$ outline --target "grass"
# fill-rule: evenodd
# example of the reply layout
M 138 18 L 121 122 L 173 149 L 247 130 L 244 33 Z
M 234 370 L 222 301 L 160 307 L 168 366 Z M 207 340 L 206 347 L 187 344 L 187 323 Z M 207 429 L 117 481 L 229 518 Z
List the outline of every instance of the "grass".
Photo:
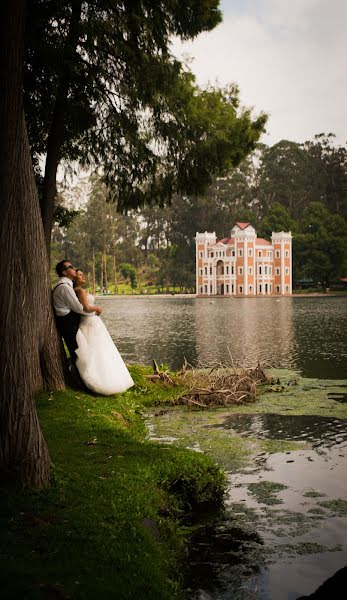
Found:
M 189 519 L 193 511 L 207 503 L 221 505 L 225 483 L 224 473 L 207 457 L 184 449 L 170 447 L 147 441 L 145 427 L 141 414 L 146 406 L 166 401 L 177 391 L 147 382 L 144 376 L 146 369 L 135 366 L 130 370 L 137 386 L 123 394 L 112 397 L 95 397 L 73 391 L 40 394 L 37 398 L 37 407 L 40 421 L 53 463 L 51 485 L 42 493 L 1 485 L 0 518 L 1 537 L 0 552 L 2 567 L 0 577 L 1 597 L 34 599 L 53 597 L 87 599 L 115 597 L 120 600 L 124 598 L 171 599 L 180 596 L 180 583 Z

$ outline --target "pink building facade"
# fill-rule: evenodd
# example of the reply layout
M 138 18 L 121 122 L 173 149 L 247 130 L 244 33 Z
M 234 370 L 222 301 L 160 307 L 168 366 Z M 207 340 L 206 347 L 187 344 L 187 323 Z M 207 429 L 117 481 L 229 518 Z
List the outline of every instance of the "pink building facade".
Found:
M 233 227 L 229 238 L 224 238 L 217 241 L 215 233 L 196 233 L 196 292 L 198 296 L 249 296 L 292 295 L 292 237 L 291 232 L 273 232 L 270 241 L 258 237 L 253 226 L 248 223 L 236 223 Z

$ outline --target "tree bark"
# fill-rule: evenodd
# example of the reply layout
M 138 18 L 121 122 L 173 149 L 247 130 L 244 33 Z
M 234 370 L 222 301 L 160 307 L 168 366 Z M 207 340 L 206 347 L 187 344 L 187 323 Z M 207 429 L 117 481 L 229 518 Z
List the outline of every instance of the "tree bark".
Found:
M 2 89 L 0 104 L 0 239 L 2 254 L 0 265 L 0 320 L 1 324 L 0 349 L 0 472 L 26 485 L 41 488 L 48 483 L 50 461 L 48 451 L 38 421 L 33 394 L 44 381 L 40 363 L 43 351 L 47 345 L 51 347 L 52 363 L 47 366 L 44 377 L 52 385 L 63 387 L 61 362 L 53 342 L 57 339 L 52 316 L 48 262 L 39 205 L 31 160 L 22 98 L 23 50 L 23 40 L 25 0 L 5 0 L 2 6 L 2 18 L 0 26 L 0 74 Z
M 61 147 L 64 141 L 64 120 L 66 113 L 68 94 L 73 74 L 71 69 L 72 59 L 74 57 L 78 43 L 79 35 L 79 27 L 81 15 L 82 0 L 74 0 L 72 4 L 71 20 L 63 60 L 63 67 L 59 81 L 55 103 L 53 111 L 50 132 L 48 137 L 45 169 L 42 193 L 40 200 L 40 206 L 46 244 L 48 260 L 50 256 L 51 234 L 53 222 L 54 210 L 54 203 L 56 195 L 56 181 L 57 171 L 61 156 Z

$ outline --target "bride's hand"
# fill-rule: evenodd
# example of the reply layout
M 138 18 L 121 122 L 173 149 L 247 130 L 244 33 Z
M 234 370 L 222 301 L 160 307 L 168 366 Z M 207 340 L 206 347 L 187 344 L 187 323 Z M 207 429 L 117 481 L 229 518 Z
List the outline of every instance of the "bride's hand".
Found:
M 102 312 L 102 308 L 99 306 L 95 306 L 94 309 L 97 315 L 100 315 Z

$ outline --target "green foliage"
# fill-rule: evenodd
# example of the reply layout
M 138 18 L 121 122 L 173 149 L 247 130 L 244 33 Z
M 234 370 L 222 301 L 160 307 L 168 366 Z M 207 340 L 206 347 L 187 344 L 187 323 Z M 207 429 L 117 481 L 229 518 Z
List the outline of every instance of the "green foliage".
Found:
M 0 577 L 2 597 L 37 597 L 49 592 L 71 597 L 91 599 L 112 597 L 116 589 L 119 600 L 132 597 L 169 600 L 176 597 L 184 558 L 185 531 L 180 520 L 183 512 L 185 519 L 194 505 L 206 502 L 221 503 L 225 481 L 220 471 L 208 458 L 187 450 L 175 449 L 145 440 L 146 431 L 139 413 L 146 402 L 151 401 L 159 394 L 162 402 L 173 392 L 145 380 L 146 369 L 136 366 L 131 369 L 136 385 L 135 389 L 113 397 L 95 397 L 69 390 L 52 394 L 44 393 L 37 398 L 38 413 L 54 466 L 49 488 L 43 492 L 34 493 L 1 485 L 0 536 L 2 567 Z M 142 392 L 140 384 L 147 386 Z
M 316 202 L 309 204 L 305 210 L 293 243 L 295 278 L 312 278 L 315 284 L 320 284 L 324 287 L 329 287 L 332 279 L 343 274 L 342 268 L 344 267 L 347 256 L 347 223 L 341 216 L 331 214 L 327 208 L 321 203 Z
M 54 216 L 54 223 L 60 227 L 69 227 L 72 223 L 75 218 L 80 214 L 78 210 L 70 210 L 59 204 L 55 209 Z
M 122 276 L 126 279 L 130 278 L 131 288 L 135 289 L 137 285 L 137 279 L 136 270 L 131 264 L 127 263 L 121 263 L 119 266 L 119 270 Z
M 287 209 L 283 205 L 278 202 L 274 202 L 269 208 L 267 212 L 265 217 L 262 219 L 259 234 L 264 237 L 270 239 L 272 232 L 289 231 L 294 233 L 296 228 L 296 224 L 294 220 L 290 215 Z
M 25 105 L 34 164 L 38 164 L 40 156 L 55 148 L 54 160 L 76 161 L 85 166 L 101 166 L 109 195 L 122 210 L 153 202 L 161 204 L 175 193 L 203 193 L 215 174 L 222 174 L 229 166 L 238 164 L 254 147 L 265 126 L 266 116 L 253 119 L 249 110 L 240 110 L 237 86 L 229 86 L 223 90 L 211 88 L 202 91 L 195 84 L 193 75 L 170 53 L 170 39 L 174 35 L 187 40 L 214 28 L 220 21 L 219 0 L 194 0 L 154 3 L 150 0 L 138 3 L 127 0 L 120 6 L 107 0 L 92 2 L 63 2 L 30 0 L 27 12 L 25 78 Z

